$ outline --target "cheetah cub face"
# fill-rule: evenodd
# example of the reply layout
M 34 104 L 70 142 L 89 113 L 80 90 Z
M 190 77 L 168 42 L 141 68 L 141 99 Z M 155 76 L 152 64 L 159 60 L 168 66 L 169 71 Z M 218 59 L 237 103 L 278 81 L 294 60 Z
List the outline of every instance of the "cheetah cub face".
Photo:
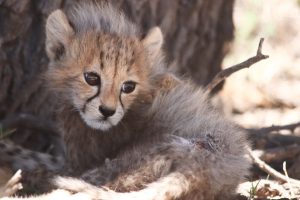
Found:
M 162 35 L 159 28 L 154 28 L 143 38 L 125 36 L 97 31 L 93 29 L 82 31 L 77 31 L 76 24 L 70 22 L 66 15 L 60 10 L 56 10 L 48 17 L 46 27 L 46 49 L 50 62 L 46 77 L 51 89 L 56 92 L 76 110 L 79 112 L 82 119 L 89 127 L 105 131 L 118 124 L 136 99 L 150 88 L 148 79 L 152 66 L 151 61 L 160 51 L 162 44 Z

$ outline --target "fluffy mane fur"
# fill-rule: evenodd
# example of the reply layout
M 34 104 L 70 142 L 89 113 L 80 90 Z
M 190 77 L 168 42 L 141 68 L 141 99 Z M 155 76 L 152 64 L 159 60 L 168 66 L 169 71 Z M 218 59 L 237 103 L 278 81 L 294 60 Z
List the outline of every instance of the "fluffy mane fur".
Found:
M 92 30 L 99 32 L 120 35 L 118 36 L 135 37 L 139 37 L 140 32 L 135 24 L 132 23 L 123 13 L 116 9 L 108 3 L 100 3 L 102 4 L 96 3 L 81 3 L 75 6 L 68 11 L 69 19 L 75 31 L 79 33 Z

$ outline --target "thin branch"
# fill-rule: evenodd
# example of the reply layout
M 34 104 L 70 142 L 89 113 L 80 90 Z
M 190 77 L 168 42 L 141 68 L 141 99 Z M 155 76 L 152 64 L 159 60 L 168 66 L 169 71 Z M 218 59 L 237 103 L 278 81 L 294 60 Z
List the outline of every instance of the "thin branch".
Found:
M 271 125 L 273 126 L 263 128 L 255 129 L 245 129 L 251 133 L 266 134 L 274 131 L 287 130 L 291 130 L 289 131 L 294 132 L 297 127 L 300 127 L 300 122 L 296 122 L 298 123 L 288 124 L 290 125 L 277 126 Z
M 292 184 L 300 185 L 300 181 L 295 179 L 289 178 L 288 178 L 284 175 L 274 169 L 266 163 L 259 158 L 259 157 L 254 154 L 252 150 L 248 149 L 248 152 L 254 164 L 255 164 L 262 170 L 278 180 L 283 182 L 285 183 L 290 182 Z
M 226 78 L 237 71 L 242 70 L 240 69 L 248 68 L 254 64 L 264 59 L 266 59 L 270 56 L 262 54 L 262 52 L 261 52 L 264 39 L 265 38 L 261 38 L 258 46 L 257 53 L 256 55 L 250 58 L 243 62 L 236 65 L 230 67 L 219 72 L 210 83 L 206 86 L 205 91 L 207 91 L 209 93 L 221 82 Z
M 292 198 L 296 198 L 295 197 L 294 189 L 290 181 L 290 179 L 287 172 L 286 165 L 286 161 L 284 161 L 283 164 L 283 170 L 288 181 L 288 186 L 290 190 L 291 196 Z

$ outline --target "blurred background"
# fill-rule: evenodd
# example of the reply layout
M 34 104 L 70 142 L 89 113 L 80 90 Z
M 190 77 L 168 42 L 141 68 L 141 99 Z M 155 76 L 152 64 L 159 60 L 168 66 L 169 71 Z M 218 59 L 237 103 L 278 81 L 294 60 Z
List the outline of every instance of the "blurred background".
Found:
M 242 70 L 234 74 L 228 78 L 220 95 L 221 95 L 227 114 L 232 114 L 235 121 L 245 127 L 256 127 L 271 126 L 272 124 L 283 125 L 293 123 L 300 121 L 300 51 L 299 47 L 300 41 L 300 5 L 298 0 L 289 0 L 285 1 L 275 0 L 264 1 L 258 0 L 236 0 L 234 10 L 235 38 L 230 47 L 230 52 L 225 58 L 222 66 L 224 68 L 240 62 L 253 55 L 255 55 L 260 37 L 265 37 L 263 52 L 271 57 L 253 66 L 249 69 Z
M 235 27 L 233 42 L 229 44 L 229 52 L 225 57 L 222 64 L 223 69 L 233 65 L 239 63 L 256 54 L 259 40 L 262 37 L 266 38 L 261 52 L 271 57 L 254 65 L 249 69 L 243 69 L 226 79 L 222 89 L 217 96 L 221 102 L 222 108 L 227 116 L 241 126 L 250 130 L 259 130 L 258 132 L 250 131 L 254 150 L 253 152 L 273 168 L 283 173 L 283 161 L 287 163 L 287 173 L 291 177 L 300 179 L 300 159 L 299 142 L 300 130 L 299 126 L 300 116 L 300 53 L 299 49 L 300 39 L 300 0 L 289 0 L 285 1 L 275 0 L 264 1 L 256 0 L 236 0 L 234 6 L 233 19 Z M 266 199 L 281 199 L 286 198 L 291 199 L 295 199 L 299 198 L 299 188 L 288 187 L 280 182 L 269 181 L 268 173 L 262 173 L 253 168 L 251 179 L 252 183 L 246 182 L 240 186 L 240 191 L 251 199 L 259 198 Z M 282 127 L 273 129 L 272 125 L 281 125 Z M 255 188 L 254 194 L 251 194 L 249 188 Z M 272 127 L 267 131 L 261 127 Z M 293 128 L 283 128 L 287 125 Z M 256 184 L 259 186 L 255 189 Z M 271 180 L 275 179 L 271 176 Z

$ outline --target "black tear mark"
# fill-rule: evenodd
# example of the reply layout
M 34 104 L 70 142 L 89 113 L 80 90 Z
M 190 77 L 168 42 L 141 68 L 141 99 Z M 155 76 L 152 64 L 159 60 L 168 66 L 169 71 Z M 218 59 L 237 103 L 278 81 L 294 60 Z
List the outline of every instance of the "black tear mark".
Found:
M 119 96 L 119 100 L 122 107 L 124 110 L 124 106 L 122 101 L 121 96 L 122 93 L 120 92 Z
M 102 50 L 100 53 L 100 65 L 102 71 L 104 67 L 104 53 Z
M 91 97 L 87 99 L 87 100 L 82 109 L 83 114 L 85 112 L 87 103 L 89 103 L 89 102 L 100 94 L 100 87 L 102 86 L 98 86 L 97 89 L 97 93 Z

